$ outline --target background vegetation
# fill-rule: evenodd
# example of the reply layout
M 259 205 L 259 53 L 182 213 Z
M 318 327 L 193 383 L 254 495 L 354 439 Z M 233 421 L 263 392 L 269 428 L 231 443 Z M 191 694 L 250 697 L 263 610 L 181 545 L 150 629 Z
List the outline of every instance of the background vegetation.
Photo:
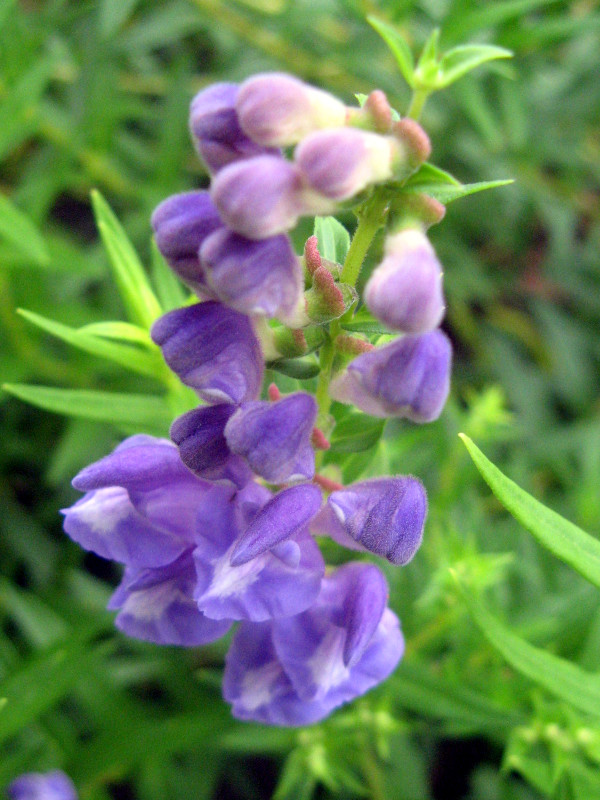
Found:
M 117 635 L 104 605 L 118 576 L 110 565 L 82 552 L 63 535 L 58 510 L 76 499 L 69 480 L 80 467 L 106 454 L 127 431 L 167 432 L 170 407 L 103 403 L 91 410 L 82 400 L 75 416 L 65 417 L 27 405 L 11 390 L 1 394 L 0 587 L 0 729 L 0 790 L 20 772 L 61 767 L 71 775 L 83 800 L 244 800 L 365 797 L 407 800 L 600 798 L 600 675 L 600 603 L 597 589 L 539 545 L 491 496 L 456 434 L 463 430 L 521 487 L 594 535 L 600 533 L 600 82 L 598 78 L 600 11 L 598 0 L 420 0 L 46 0 L 0 0 L 0 340 L 3 381 L 138 395 L 165 395 L 154 379 L 62 343 L 14 312 L 19 307 L 74 327 L 126 317 L 95 222 L 89 193 L 99 188 L 155 278 L 164 305 L 178 297 L 151 251 L 149 215 L 168 194 L 207 184 L 187 136 L 187 108 L 193 92 L 216 80 L 239 80 L 264 69 L 288 70 L 352 101 L 353 93 L 382 88 L 401 112 L 410 95 L 386 46 L 364 20 L 368 13 L 399 27 L 417 54 L 433 28 L 440 27 L 442 49 L 469 42 L 488 42 L 514 50 L 514 60 L 490 63 L 429 100 L 422 121 L 434 144 L 433 161 L 465 182 L 513 177 L 514 185 L 459 200 L 430 235 L 445 268 L 448 313 L 445 326 L 455 345 L 453 397 L 439 422 L 422 427 L 392 422 L 358 453 L 341 425 L 335 450 L 347 476 L 394 471 L 417 474 L 428 486 L 431 511 L 423 547 L 409 567 L 385 569 L 408 642 L 406 658 L 389 682 L 317 727 L 291 732 L 235 722 L 220 697 L 220 670 L 226 642 L 189 652 L 146 645 Z M 557 662 L 514 663 L 523 642 L 577 670 L 570 695 Z

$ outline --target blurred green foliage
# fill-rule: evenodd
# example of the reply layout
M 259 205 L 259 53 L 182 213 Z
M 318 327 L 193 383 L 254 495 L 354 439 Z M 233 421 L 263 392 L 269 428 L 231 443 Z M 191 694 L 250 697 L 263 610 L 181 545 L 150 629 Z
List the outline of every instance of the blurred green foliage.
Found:
M 506 633 L 593 676 L 600 656 L 600 606 L 597 590 L 543 548 L 501 509 L 479 478 L 456 434 L 463 430 L 525 490 L 593 534 L 600 533 L 600 124 L 600 4 L 595 0 L 420 0 L 70 0 L 0 0 L 0 337 L 2 380 L 75 392 L 80 408 L 97 391 L 129 396 L 119 404 L 119 425 L 95 422 L 117 417 L 109 402 L 79 419 L 64 419 L 2 393 L 0 643 L 0 737 L 0 789 L 19 772 L 62 767 L 73 777 L 83 800 L 197 800 L 334 797 L 414 800 L 600 798 L 598 709 L 569 702 L 535 683 L 488 642 L 474 622 L 484 620 L 506 645 Z M 187 108 L 192 94 L 214 80 L 239 80 L 262 69 L 285 69 L 351 99 L 380 87 L 403 113 L 411 94 L 384 42 L 365 21 L 367 14 L 398 27 L 417 55 L 434 28 L 441 28 L 441 51 L 466 43 L 491 44 L 513 50 L 514 59 L 490 63 L 429 98 L 421 119 L 433 142 L 433 162 L 466 183 L 514 177 L 513 185 L 461 199 L 430 234 L 444 267 L 449 312 L 445 326 L 455 343 L 454 396 L 439 422 L 421 427 L 371 420 L 366 450 L 352 438 L 358 419 L 341 418 L 327 461 L 343 465 L 344 479 L 353 480 L 366 471 L 416 473 L 428 486 L 431 510 L 424 546 L 405 569 L 384 567 L 408 643 L 406 658 L 389 682 L 321 725 L 298 732 L 236 723 L 218 694 L 225 643 L 191 651 L 154 647 L 118 636 L 104 607 L 117 576 L 112 566 L 83 553 L 62 534 L 58 509 L 76 499 L 68 480 L 79 468 L 108 452 L 125 431 L 163 433 L 187 397 L 159 372 L 144 327 L 152 315 L 180 303 L 181 289 L 167 278 L 150 242 L 149 213 L 166 195 L 208 182 L 187 138 Z M 159 306 L 137 308 L 115 276 L 115 259 L 138 259 L 146 266 Z M 134 246 L 115 254 L 115 217 L 96 199 L 101 231 L 94 222 L 91 195 L 100 190 Z M 129 327 L 106 329 L 103 322 L 128 319 Z M 282 391 L 294 380 L 277 374 Z M 312 231 L 307 222 L 295 244 Z

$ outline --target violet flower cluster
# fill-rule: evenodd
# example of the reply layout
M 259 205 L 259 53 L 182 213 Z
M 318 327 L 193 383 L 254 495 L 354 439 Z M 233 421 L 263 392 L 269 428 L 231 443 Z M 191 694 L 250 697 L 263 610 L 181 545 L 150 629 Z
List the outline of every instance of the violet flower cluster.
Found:
M 382 570 L 367 561 L 350 562 L 336 569 L 327 569 L 315 537 L 326 536 L 352 550 L 372 553 L 400 566 L 410 561 L 421 543 L 427 507 L 425 488 L 414 476 L 377 477 L 342 486 L 318 474 L 316 451 L 327 448 L 333 421 L 328 408 L 334 398 L 378 417 L 401 416 L 420 423 L 439 416 L 449 389 L 450 343 L 438 327 L 444 312 L 441 268 L 424 232 L 439 211 L 434 202 L 409 202 L 410 215 L 390 203 L 385 256 L 367 283 L 364 300 L 372 314 L 401 336 L 379 347 L 342 331 L 337 320 L 351 312 L 358 298 L 353 285 L 340 280 L 340 268 L 321 258 L 313 236 L 307 243 L 303 259 L 296 255 L 287 233 L 301 216 L 330 213 L 345 203 L 367 202 L 375 188 L 399 186 L 429 155 L 428 137 L 412 119 L 395 122 L 382 92 L 373 92 L 362 109 L 346 107 L 341 101 L 286 74 L 257 75 L 242 84 L 216 84 L 200 92 L 191 103 L 190 123 L 193 140 L 211 175 L 210 190 L 184 193 L 165 200 L 151 218 L 158 247 L 172 269 L 200 300 L 157 319 L 150 333 L 170 368 L 203 402 L 173 422 L 170 441 L 139 434 L 124 441 L 111 454 L 81 471 L 72 484 L 85 495 L 65 512 L 64 530 L 83 547 L 124 566 L 123 578 L 110 601 L 119 628 L 128 635 L 160 644 L 199 646 L 216 640 L 237 625 L 225 663 L 223 691 L 237 718 L 287 726 L 312 724 L 385 679 L 402 658 L 404 643 L 397 616 L 387 606 L 388 589 Z M 262 399 L 265 361 L 307 353 L 313 342 L 325 342 L 334 356 L 320 372 L 327 400 L 299 391 L 283 397 L 274 385 Z

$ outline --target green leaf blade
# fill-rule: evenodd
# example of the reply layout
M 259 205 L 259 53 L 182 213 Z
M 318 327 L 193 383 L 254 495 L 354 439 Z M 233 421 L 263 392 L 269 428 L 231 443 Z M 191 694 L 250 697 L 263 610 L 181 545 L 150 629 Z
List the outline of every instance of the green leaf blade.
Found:
M 432 197 L 445 205 L 472 194 L 491 189 L 509 185 L 515 182 L 513 179 L 503 179 L 499 180 L 466 184 L 452 185 L 448 183 L 432 182 L 425 182 L 412 185 L 407 185 L 406 191 L 424 193 Z
M 501 47 L 489 45 L 478 45 L 474 44 L 456 47 L 446 52 L 440 61 L 438 77 L 436 85 L 437 89 L 445 88 L 479 66 L 492 60 L 512 58 L 514 54 L 509 50 Z
M 535 499 L 507 477 L 490 461 L 483 454 L 467 436 L 460 434 L 461 438 L 480 473 L 502 505 L 544 546 L 560 559 L 571 566 L 594 585 L 600 588 L 600 542 Z
M 348 232 L 344 226 L 334 217 L 329 216 L 327 217 L 315 217 L 314 233 L 317 237 L 320 256 L 337 264 L 343 264 L 350 246 L 350 237 Z
M 35 226 L 23 212 L 5 196 L 0 193 L 0 237 L 4 238 L 15 248 L 28 258 L 32 259 L 37 265 L 44 266 L 48 265 L 50 258 L 46 243 Z
M 414 60 L 409 46 L 405 40 L 396 29 L 379 19 L 373 16 L 368 16 L 367 21 L 383 39 L 394 56 L 400 71 L 410 88 L 415 88 L 414 67 Z

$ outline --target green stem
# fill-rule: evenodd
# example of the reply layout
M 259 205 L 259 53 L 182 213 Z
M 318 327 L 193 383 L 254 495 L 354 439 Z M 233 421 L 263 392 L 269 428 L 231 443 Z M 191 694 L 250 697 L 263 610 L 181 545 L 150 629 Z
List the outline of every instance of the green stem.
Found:
M 429 96 L 430 92 L 427 88 L 417 86 L 414 90 L 411 99 L 406 115 L 406 116 L 415 120 L 418 120 L 421 115 L 425 103 Z
M 357 282 L 364 259 L 375 235 L 385 220 L 385 213 L 388 199 L 386 193 L 376 191 L 358 212 L 359 222 L 345 260 L 340 278 L 341 282 L 354 286 Z

